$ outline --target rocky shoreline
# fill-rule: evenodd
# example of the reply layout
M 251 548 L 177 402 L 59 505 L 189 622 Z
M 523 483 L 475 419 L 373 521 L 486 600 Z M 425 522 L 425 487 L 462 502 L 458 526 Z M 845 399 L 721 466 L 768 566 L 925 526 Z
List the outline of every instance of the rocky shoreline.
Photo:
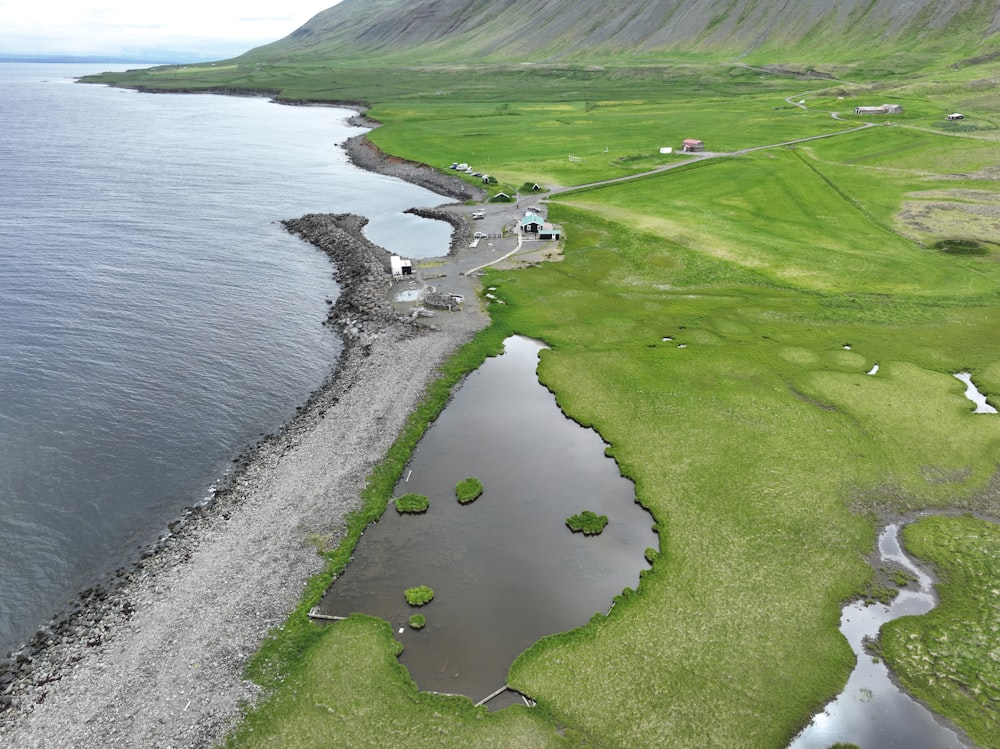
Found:
M 297 602 L 304 583 L 321 569 L 322 560 L 307 539 L 320 534 L 336 544 L 343 535 L 343 517 L 357 507 L 367 474 L 384 455 L 441 364 L 488 321 L 477 308 L 453 316 L 432 331 L 398 314 L 386 297 L 392 284 L 385 267 L 388 254 L 362 236 L 366 218 L 344 214 L 312 214 L 282 222 L 285 227 L 330 255 L 341 292 L 326 321 L 343 334 L 344 347 L 334 376 L 311 396 L 292 421 L 242 454 L 222 487 L 204 504 L 187 509 L 131 569 L 120 569 L 112 579 L 82 592 L 75 603 L 45 626 L 26 645 L 0 665 L 0 745 L 22 747 L 209 746 L 221 741 L 247 704 L 259 697 L 257 687 L 242 678 L 244 665 L 272 628 L 279 625 Z M 427 167 L 385 156 L 361 135 L 344 145 L 356 165 L 411 181 L 461 200 L 476 198 L 473 187 Z M 455 249 L 465 220 L 438 209 L 419 209 L 419 215 L 449 220 L 456 228 Z
M 364 134 L 348 139 L 343 145 L 351 162 L 360 168 L 396 177 L 421 186 L 439 194 L 447 195 L 458 201 L 483 200 L 487 194 L 485 190 L 469 184 L 458 178 L 447 175 L 422 164 L 386 154 L 368 140 Z M 370 119 L 352 120 L 355 124 L 374 124 Z

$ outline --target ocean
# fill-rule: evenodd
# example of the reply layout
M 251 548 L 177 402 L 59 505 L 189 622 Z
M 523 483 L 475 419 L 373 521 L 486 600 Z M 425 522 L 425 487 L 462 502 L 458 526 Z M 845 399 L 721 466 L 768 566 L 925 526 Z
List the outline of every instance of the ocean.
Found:
M 337 144 L 362 131 L 346 124 L 348 109 L 280 106 L 262 98 L 147 94 L 76 83 L 72 78 L 113 66 L 0 64 L 0 654 L 15 648 L 81 591 L 131 562 L 187 507 L 201 502 L 245 448 L 282 425 L 332 371 L 341 347 L 338 336 L 322 322 L 337 291 L 327 257 L 284 231 L 277 221 L 311 212 L 356 212 L 372 219 L 365 232 L 374 242 L 411 258 L 445 254 L 451 226 L 402 213 L 409 207 L 438 205 L 446 200 L 414 185 L 353 168 Z

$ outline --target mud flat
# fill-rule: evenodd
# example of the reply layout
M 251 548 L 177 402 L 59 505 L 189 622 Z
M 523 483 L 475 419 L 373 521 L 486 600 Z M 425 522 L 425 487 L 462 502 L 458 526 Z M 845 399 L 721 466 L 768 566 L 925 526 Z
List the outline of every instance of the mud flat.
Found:
M 334 544 L 342 537 L 344 515 L 357 507 L 365 478 L 391 445 L 408 415 L 449 355 L 488 322 L 474 304 L 461 313 L 437 318 L 433 331 L 399 318 L 384 297 L 390 283 L 382 267 L 384 252 L 361 236 L 362 217 L 322 214 L 286 222 L 286 226 L 332 256 L 343 293 L 331 310 L 329 321 L 344 333 L 345 345 L 335 376 L 311 397 L 292 422 L 251 449 L 214 499 L 174 522 L 159 544 L 131 569 L 121 570 L 112 583 L 91 589 L 0 668 L 0 745 L 23 747 L 211 746 L 220 741 L 238 718 L 242 704 L 260 697 L 258 688 L 242 678 L 244 666 L 270 629 L 280 624 L 296 603 L 307 580 L 321 569 L 321 559 L 307 539 L 313 534 L 328 535 Z

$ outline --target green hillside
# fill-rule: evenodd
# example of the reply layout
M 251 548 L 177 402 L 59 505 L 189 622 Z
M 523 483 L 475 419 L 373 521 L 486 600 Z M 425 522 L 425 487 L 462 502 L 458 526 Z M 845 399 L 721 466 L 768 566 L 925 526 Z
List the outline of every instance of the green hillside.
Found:
M 777 3 L 766 0 L 549 0 L 514 0 L 502 3 L 485 0 L 346 0 L 311 19 L 287 38 L 248 53 L 244 59 L 267 60 L 289 57 L 346 61 L 379 59 L 382 63 L 499 62 L 565 62 L 652 61 L 681 56 L 707 59 L 734 58 L 750 61 L 791 60 L 858 63 L 859 54 L 874 59 L 898 58 L 904 53 L 926 59 L 959 59 L 995 49 L 1000 23 L 995 3 L 983 0 L 961 2 L 870 0 L 803 0 L 793 3 Z

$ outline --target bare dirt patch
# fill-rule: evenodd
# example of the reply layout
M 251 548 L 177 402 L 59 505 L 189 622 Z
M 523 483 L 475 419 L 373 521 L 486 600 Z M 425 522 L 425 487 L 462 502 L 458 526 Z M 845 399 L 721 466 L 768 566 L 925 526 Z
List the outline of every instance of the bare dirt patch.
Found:
M 943 238 L 959 237 L 986 243 L 996 243 L 1000 235 L 1000 205 L 994 192 L 974 190 L 936 190 L 911 194 L 897 217 L 902 234 L 924 244 L 930 244 Z

